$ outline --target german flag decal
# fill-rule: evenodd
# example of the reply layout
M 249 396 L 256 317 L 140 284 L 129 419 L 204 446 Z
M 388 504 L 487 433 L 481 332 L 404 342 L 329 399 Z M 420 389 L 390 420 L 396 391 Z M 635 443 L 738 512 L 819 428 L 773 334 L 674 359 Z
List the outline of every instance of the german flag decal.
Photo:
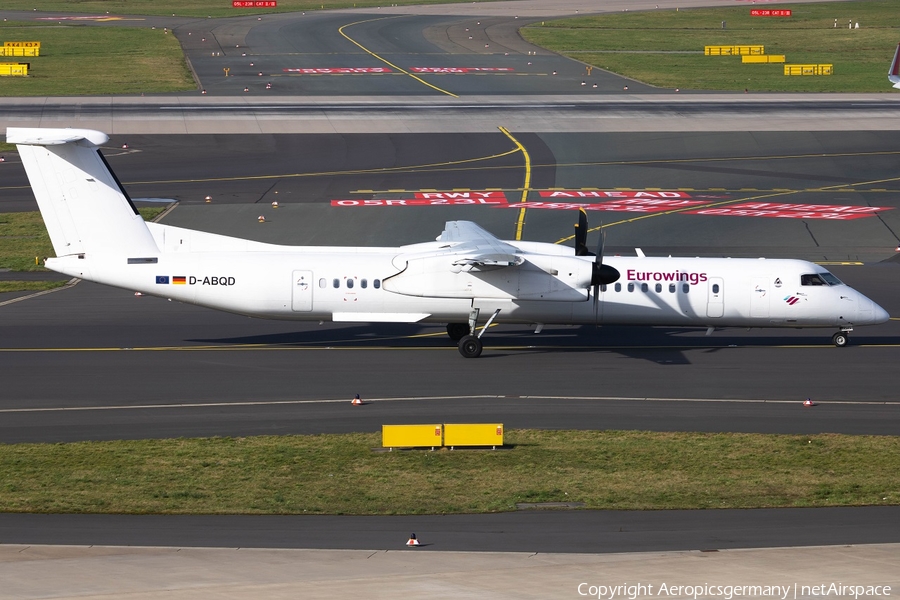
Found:
M 186 277 L 184 276 L 173 276 L 172 281 L 173 284 L 178 285 L 185 285 L 186 283 Z

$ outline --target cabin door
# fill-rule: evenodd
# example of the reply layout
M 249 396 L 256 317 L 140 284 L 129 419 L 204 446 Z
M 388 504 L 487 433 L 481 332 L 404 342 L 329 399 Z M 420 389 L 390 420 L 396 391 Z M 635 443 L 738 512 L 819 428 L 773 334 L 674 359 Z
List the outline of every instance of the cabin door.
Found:
M 771 283 L 770 278 L 764 277 L 754 277 L 751 282 L 750 315 L 751 318 L 769 318 L 770 287 Z
M 292 304 L 293 311 L 302 312 L 312 311 L 313 276 L 311 271 L 299 270 L 294 270 L 293 275 Z

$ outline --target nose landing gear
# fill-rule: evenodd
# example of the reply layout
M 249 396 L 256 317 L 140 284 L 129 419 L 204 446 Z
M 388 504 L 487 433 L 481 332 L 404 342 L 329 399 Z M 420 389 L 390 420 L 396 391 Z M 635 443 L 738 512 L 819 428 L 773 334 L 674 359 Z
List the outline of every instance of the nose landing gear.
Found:
M 848 344 L 849 340 L 849 334 L 852 330 L 852 328 L 845 328 L 838 332 L 833 335 L 832 340 L 833 344 L 837 347 L 844 347 Z

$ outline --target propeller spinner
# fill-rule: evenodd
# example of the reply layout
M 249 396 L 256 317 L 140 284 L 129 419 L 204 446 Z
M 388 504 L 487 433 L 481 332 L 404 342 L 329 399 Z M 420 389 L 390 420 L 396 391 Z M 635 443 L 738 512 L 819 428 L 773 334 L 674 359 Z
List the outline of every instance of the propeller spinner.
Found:
M 578 222 L 575 226 L 575 252 L 576 256 L 596 256 L 595 260 L 593 264 L 591 285 L 595 287 L 612 283 L 619 279 L 620 273 L 614 268 L 608 265 L 602 264 L 603 247 L 604 243 L 605 233 L 601 230 L 596 254 L 589 251 L 586 244 L 588 228 L 588 224 L 586 211 L 583 208 L 579 210 Z M 596 289 L 594 295 L 596 299 Z

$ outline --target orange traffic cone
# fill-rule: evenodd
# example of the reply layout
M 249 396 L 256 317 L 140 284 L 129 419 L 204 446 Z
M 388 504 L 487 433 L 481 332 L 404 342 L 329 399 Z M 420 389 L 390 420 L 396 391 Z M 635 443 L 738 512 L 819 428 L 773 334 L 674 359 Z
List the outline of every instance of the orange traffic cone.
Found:
M 355 406 L 362 405 L 364 404 L 359 395 L 360 394 L 356 394 L 351 403 L 351 404 Z
M 817 404 L 814 402 L 809 398 L 808 398 L 803 402 L 803 406 L 808 407 L 814 406 Z
M 408 541 L 406 545 L 411 547 L 414 546 L 419 546 L 420 544 L 417 538 L 415 533 L 411 533 Z

